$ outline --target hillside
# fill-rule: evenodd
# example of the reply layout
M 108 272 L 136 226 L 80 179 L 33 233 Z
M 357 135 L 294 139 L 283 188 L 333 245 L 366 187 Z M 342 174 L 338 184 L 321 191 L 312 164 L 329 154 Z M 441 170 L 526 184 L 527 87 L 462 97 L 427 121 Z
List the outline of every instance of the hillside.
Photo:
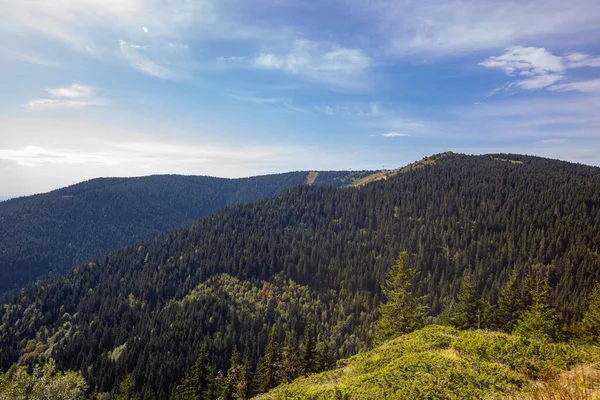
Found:
M 566 344 L 550 344 L 501 333 L 486 331 L 458 331 L 453 328 L 434 325 L 390 341 L 372 350 L 338 362 L 334 370 L 299 378 L 290 384 L 284 385 L 256 398 L 262 400 L 341 399 L 345 400 L 392 399 L 403 400 L 426 399 L 495 399 L 508 398 L 531 399 L 585 399 L 595 399 L 600 395 L 600 372 L 594 364 L 600 360 L 598 349 Z M 575 379 L 560 379 L 568 371 L 577 375 Z M 580 378 L 588 379 L 586 385 L 581 382 Z
M 495 305 L 500 290 L 513 271 L 524 271 L 534 263 L 548 266 L 553 299 L 566 323 L 579 318 L 594 283 L 600 279 L 600 169 L 558 161 L 515 155 L 470 156 L 447 154 L 431 157 L 427 164 L 357 187 L 299 186 L 259 202 L 228 208 L 163 237 L 143 241 L 82 264 L 70 273 L 16 293 L 0 310 L 0 367 L 5 370 L 14 364 L 31 365 L 52 356 L 59 368 L 82 371 L 92 388 L 100 392 L 112 392 L 129 372 L 142 399 L 167 399 L 205 347 L 213 370 L 226 372 L 235 347 L 254 371 L 273 331 L 278 341 L 297 348 L 307 332 L 336 359 L 351 356 L 370 347 L 383 276 L 403 246 L 410 254 L 410 262 L 419 272 L 418 294 L 427 294 L 434 319 L 446 304 L 455 299 L 466 271 L 470 271 L 479 294 Z
M 312 183 L 342 186 L 365 174 L 360 172 L 325 172 L 299 172 L 239 179 L 228 179 L 197 176 L 153 176 L 138 178 L 118 178 L 96 179 L 44 194 L 14 199 L 0 203 L 0 271 L 3 278 L 0 284 L 0 292 L 20 287 L 42 277 L 62 272 L 74 265 L 140 240 L 166 234 L 171 230 L 227 207 L 268 197 L 294 186 L 304 184 L 310 174 Z

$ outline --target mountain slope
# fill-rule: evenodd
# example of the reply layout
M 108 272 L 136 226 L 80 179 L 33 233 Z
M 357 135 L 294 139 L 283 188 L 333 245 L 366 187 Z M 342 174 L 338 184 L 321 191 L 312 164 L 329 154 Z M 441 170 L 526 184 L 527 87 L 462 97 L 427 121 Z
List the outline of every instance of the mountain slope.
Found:
M 327 372 L 297 379 L 293 383 L 281 386 L 257 398 L 264 400 L 326 399 L 363 400 L 395 399 L 399 400 L 430 399 L 470 399 L 499 398 L 519 394 L 518 398 L 528 398 L 526 393 L 539 393 L 534 398 L 546 398 L 540 396 L 537 380 L 547 379 L 579 365 L 590 364 L 600 361 L 599 349 L 573 346 L 566 344 L 550 344 L 501 333 L 485 331 L 458 331 L 450 327 L 430 326 L 423 329 L 390 341 L 372 350 L 338 362 L 337 368 Z M 557 397 L 551 398 L 597 398 L 591 393 L 600 394 L 600 383 L 588 381 L 595 386 L 585 388 L 590 397 Z M 554 392 L 557 388 L 553 388 L 545 381 L 545 386 Z
M 106 251 L 119 248 L 138 240 L 165 234 L 171 230 L 228 206 L 254 201 L 268 197 L 288 188 L 305 183 L 309 174 L 305 172 L 290 173 L 239 179 L 228 179 L 197 176 L 151 176 L 139 178 L 118 178 L 96 179 L 44 194 L 15 199 L 0 203 L 0 271 L 3 278 L 0 284 L 0 292 L 21 286 L 50 273 L 54 274 L 93 257 L 103 255 Z M 360 172 L 355 173 L 326 171 L 317 173 L 313 180 L 315 184 L 328 184 L 340 186 L 351 182 L 354 176 L 363 176 Z
M 521 271 L 538 262 L 549 266 L 555 304 L 567 322 L 578 317 L 596 280 L 600 279 L 600 169 L 540 158 L 512 155 L 470 156 L 444 154 L 433 158 L 425 165 L 355 188 L 299 186 L 263 201 L 231 207 L 160 239 L 147 240 L 82 265 L 66 275 L 19 292 L 0 309 L 0 367 L 7 368 L 14 363 L 29 364 L 52 355 L 61 368 L 82 370 L 93 388 L 110 392 L 126 372 L 131 372 L 142 399 L 168 398 L 184 373 L 190 369 L 203 345 L 216 370 L 226 371 L 233 348 L 237 346 L 253 370 L 265 349 L 270 332 L 274 330 L 281 344 L 288 336 L 297 347 L 307 326 L 318 342 L 327 344 L 337 358 L 350 356 L 369 347 L 379 296 L 379 284 L 402 246 L 410 252 L 410 262 L 420 272 L 419 294 L 428 294 L 433 316 L 458 293 L 464 272 L 470 270 L 480 293 L 494 303 L 500 289 L 514 268 Z

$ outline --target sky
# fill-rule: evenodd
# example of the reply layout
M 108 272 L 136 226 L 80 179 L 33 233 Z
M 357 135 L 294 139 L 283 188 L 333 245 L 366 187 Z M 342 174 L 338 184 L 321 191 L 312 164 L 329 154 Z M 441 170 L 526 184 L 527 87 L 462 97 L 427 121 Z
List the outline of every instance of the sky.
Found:
M 193 0 L 0 0 L 0 196 L 17 196 L 43 192 L 96 177 L 180 174 L 238 177 L 297 170 L 352 170 L 394 168 L 445 150 L 471 154 L 510 152 L 536 155 L 600 166 L 600 1 L 591 0 Z

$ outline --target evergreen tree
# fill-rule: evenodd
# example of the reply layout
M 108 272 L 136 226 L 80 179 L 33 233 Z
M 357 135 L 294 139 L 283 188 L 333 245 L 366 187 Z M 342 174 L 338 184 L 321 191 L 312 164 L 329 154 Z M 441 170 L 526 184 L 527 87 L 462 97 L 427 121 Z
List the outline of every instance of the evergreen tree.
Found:
M 519 271 L 515 268 L 512 273 L 510 278 L 502 288 L 498 298 L 497 309 L 493 317 L 493 328 L 507 332 L 512 332 L 518 320 L 531 304 L 532 279 L 529 274 L 524 280 L 520 276 Z
M 557 340 L 560 334 L 556 310 L 551 306 L 551 291 L 547 278 L 540 284 L 539 279 L 536 288 L 532 293 L 533 304 L 525 311 L 517 322 L 515 327 L 512 333 L 526 337 L 531 337 L 548 340 Z
M 387 274 L 385 283 L 382 287 L 382 291 L 388 301 L 380 306 L 381 317 L 377 322 L 375 337 L 375 343 L 380 343 L 393 337 L 412 332 L 413 331 L 422 328 L 429 308 L 423 304 L 424 298 L 415 298 L 412 292 L 411 288 L 416 275 L 416 270 L 408 266 L 408 252 L 402 251 L 399 255 L 396 262 L 390 269 Z
M 283 383 L 287 383 L 292 382 L 295 378 L 299 376 L 300 372 L 300 361 L 297 354 L 297 350 L 294 342 L 292 334 L 288 332 L 286 336 L 285 344 L 282 351 L 282 360 L 280 372 L 280 381 Z
M 301 373 L 305 375 L 309 375 L 310 373 L 315 372 L 316 366 L 316 345 L 314 337 L 312 333 L 312 328 L 310 323 L 308 323 L 305 328 L 303 341 L 302 343 L 301 366 Z
M 600 340 L 600 283 L 597 283 L 590 297 L 588 307 L 580 324 L 580 328 L 579 330 L 582 337 L 591 342 L 598 344 Z
M 332 368 L 334 364 L 333 360 L 329 346 L 326 341 L 318 344 L 317 347 L 317 367 L 316 365 L 317 372 L 320 372 L 328 370 Z
M 210 400 L 214 395 L 214 381 L 213 370 L 211 366 L 205 349 L 203 347 L 192 369 L 191 373 L 183 379 L 181 384 L 176 389 L 175 400 Z
M 460 329 L 472 329 L 480 327 L 481 309 L 481 302 L 475 284 L 471 275 L 465 275 L 462 282 L 461 289 L 458 297 L 458 301 L 455 306 L 454 315 L 452 319 L 453 325 Z
M 132 399 L 132 397 L 134 390 L 134 382 L 131 373 L 127 373 L 119 385 L 115 398 L 117 400 L 128 400 Z
M 279 376 L 281 364 L 281 358 L 279 346 L 276 340 L 275 331 L 273 330 L 270 336 L 269 342 L 265 351 L 265 354 L 260 361 L 257 372 L 257 383 L 256 388 L 260 394 L 276 387 L 279 383 Z

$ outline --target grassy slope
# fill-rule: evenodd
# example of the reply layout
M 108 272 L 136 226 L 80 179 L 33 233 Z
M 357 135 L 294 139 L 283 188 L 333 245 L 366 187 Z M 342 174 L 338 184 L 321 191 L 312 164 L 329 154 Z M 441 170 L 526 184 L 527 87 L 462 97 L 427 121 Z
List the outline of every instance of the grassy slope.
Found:
M 539 383 L 557 376 L 563 371 L 572 369 L 577 370 L 577 366 L 588 365 L 599 359 L 597 349 L 567 344 L 548 344 L 501 333 L 485 331 L 458 331 L 450 327 L 430 326 L 423 329 L 390 341 L 372 350 L 338 362 L 337 369 L 295 380 L 290 384 L 281 386 L 258 398 L 265 399 L 486 399 L 506 398 L 552 398 L 537 395 L 540 387 L 552 386 Z M 554 397 L 559 398 L 597 398 L 593 397 Z

